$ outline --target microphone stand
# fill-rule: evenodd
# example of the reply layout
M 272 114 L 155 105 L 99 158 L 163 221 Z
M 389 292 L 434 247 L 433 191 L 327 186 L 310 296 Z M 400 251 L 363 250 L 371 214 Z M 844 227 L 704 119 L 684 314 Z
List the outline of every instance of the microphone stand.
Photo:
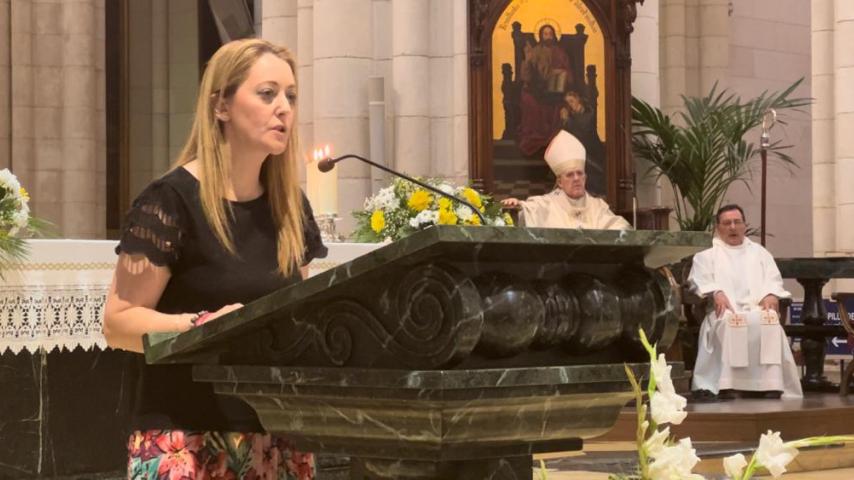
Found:
M 342 160 L 349 158 L 355 158 L 386 172 L 404 179 L 442 196 L 458 202 L 470 208 L 479 218 L 482 226 L 487 224 L 486 219 L 478 209 L 468 201 L 446 193 L 439 189 L 400 172 L 395 171 L 383 165 L 374 162 L 366 158 L 353 154 L 349 154 L 334 158 L 328 157 L 318 161 L 318 169 L 322 172 L 327 172 L 334 168 L 334 164 Z

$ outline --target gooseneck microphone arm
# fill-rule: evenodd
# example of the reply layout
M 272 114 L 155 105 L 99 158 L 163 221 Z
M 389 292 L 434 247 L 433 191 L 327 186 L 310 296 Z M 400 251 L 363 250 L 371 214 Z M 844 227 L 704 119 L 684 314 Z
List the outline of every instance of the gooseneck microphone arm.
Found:
M 446 193 L 439 189 L 400 172 L 398 172 L 387 167 L 374 162 L 366 158 L 353 154 L 349 154 L 334 158 L 328 157 L 318 161 L 318 169 L 322 172 L 328 172 L 334 168 L 335 163 L 348 158 L 355 158 L 386 172 L 404 179 L 422 187 L 436 194 L 458 202 L 470 208 L 479 218 L 482 225 L 486 225 L 487 223 L 485 218 L 479 210 L 469 202 L 461 198 Z

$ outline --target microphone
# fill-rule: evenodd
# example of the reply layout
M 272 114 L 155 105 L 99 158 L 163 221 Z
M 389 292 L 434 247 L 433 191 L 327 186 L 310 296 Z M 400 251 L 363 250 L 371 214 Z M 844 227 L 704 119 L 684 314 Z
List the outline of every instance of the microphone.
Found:
M 447 193 L 424 182 L 418 180 L 400 172 L 398 172 L 387 167 L 374 162 L 366 158 L 353 154 L 350 154 L 335 158 L 327 157 L 320 160 L 317 165 L 319 171 L 326 173 L 332 170 L 337 162 L 350 158 L 354 158 L 386 172 L 411 182 L 444 197 L 458 202 L 470 208 L 479 218 L 482 225 L 486 225 L 486 219 L 476 207 L 466 200 Z

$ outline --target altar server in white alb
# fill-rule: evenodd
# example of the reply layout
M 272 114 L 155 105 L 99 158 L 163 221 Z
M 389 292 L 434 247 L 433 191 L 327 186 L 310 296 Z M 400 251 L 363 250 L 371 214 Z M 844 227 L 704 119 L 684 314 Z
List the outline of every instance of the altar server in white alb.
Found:
M 585 172 L 586 152 L 582 144 L 577 138 L 562 129 L 550 143 L 543 157 L 557 178 L 557 187 L 551 192 L 545 195 L 529 197 L 525 202 L 514 198 L 503 199 L 502 204 L 506 207 L 521 206 L 520 223 L 528 227 L 559 228 L 604 229 L 620 230 L 631 229 L 631 225 L 622 217 L 614 214 L 604 200 L 589 195 L 586 190 L 586 176 Z
M 746 238 L 746 225 L 743 211 L 738 205 L 726 205 L 718 211 L 716 219 L 716 233 L 712 247 L 695 255 L 689 281 L 696 293 L 713 299 L 714 309 L 707 314 L 701 326 L 697 357 L 692 385 L 696 397 L 713 396 L 725 389 L 765 393 L 768 397 L 803 397 L 798 373 L 787 338 L 779 321 L 779 299 L 791 297 L 784 288 L 780 272 L 771 254 L 760 245 Z

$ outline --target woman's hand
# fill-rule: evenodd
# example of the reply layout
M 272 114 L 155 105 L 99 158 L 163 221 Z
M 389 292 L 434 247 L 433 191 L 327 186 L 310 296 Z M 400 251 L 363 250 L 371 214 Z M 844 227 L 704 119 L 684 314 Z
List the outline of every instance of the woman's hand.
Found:
M 198 326 L 211 321 L 222 316 L 238 309 L 242 308 L 244 305 L 240 303 L 236 303 L 234 304 L 227 305 L 214 312 L 204 314 L 197 319 L 194 326 Z
M 516 198 L 508 198 L 501 201 L 502 206 L 510 208 L 514 207 L 518 207 L 521 203 L 521 201 Z

